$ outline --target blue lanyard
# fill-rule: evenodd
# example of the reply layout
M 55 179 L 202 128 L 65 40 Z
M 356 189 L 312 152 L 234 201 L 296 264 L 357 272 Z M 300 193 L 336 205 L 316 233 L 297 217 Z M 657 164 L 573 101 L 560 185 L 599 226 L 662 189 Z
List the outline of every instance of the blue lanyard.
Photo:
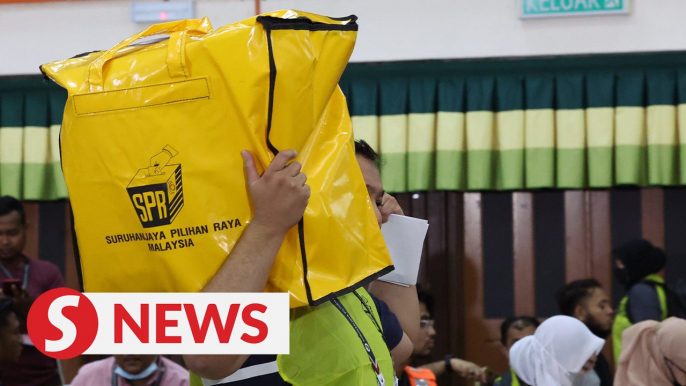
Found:
M 24 267 L 23 288 L 28 288 L 28 279 L 30 267 L 30 263 L 26 263 Z M 0 263 L 0 268 L 3 272 L 10 280 L 14 279 L 14 278 L 8 270 Z

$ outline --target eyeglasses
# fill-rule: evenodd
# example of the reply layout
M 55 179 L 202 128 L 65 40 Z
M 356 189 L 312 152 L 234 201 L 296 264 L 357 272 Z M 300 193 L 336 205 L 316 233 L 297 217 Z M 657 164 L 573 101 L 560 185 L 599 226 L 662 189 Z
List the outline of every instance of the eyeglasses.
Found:
M 420 327 L 423 329 L 427 330 L 433 327 L 434 325 L 434 320 L 430 319 L 421 319 L 420 322 Z
M 681 386 L 676 382 L 676 377 L 673 370 L 672 369 L 672 365 L 683 373 L 686 374 L 686 370 L 683 369 L 673 361 L 672 360 L 668 358 L 663 356 L 663 358 L 669 370 L 671 375 L 674 380 L 674 385 L 677 386 Z

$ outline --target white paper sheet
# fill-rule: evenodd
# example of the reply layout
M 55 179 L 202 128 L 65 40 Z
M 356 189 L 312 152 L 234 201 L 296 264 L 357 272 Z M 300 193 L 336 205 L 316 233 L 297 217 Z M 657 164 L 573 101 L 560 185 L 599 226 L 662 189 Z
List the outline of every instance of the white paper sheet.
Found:
M 429 224 L 427 220 L 419 219 L 407 216 L 391 215 L 386 223 L 382 225 L 381 230 L 394 265 L 395 270 L 388 274 L 381 277 L 380 280 L 389 282 L 405 286 L 415 285 L 417 281 L 417 275 L 421 260 L 422 251 Z

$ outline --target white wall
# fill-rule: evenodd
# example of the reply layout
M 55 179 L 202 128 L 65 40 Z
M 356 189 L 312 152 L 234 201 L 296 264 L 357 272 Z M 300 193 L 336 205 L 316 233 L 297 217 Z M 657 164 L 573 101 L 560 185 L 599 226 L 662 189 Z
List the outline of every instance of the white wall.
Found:
M 523 20 L 518 17 L 518 0 L 263 0 L 262 12 L 291 8 L 334 16 L 358 15 L 360 27 L 357 45 L 352 60 L 357 62 L 432 59 L 440 59 L 594 53 L 686 50 L 686 0 L 634 0 L 632 12 L 629 16 L 600 16 Z M 114 0 L 95 0 L 46 3 L 0 4 L 0 75 L 21 74 L 35 74 L 40 64 L 94 50 L 108 48 L 147 26 L 130 22 L 130 1 Z M 196 0 L 197 16 L 208 15 L 216 27 L 253 16 L 255 3 L 250 0 Z

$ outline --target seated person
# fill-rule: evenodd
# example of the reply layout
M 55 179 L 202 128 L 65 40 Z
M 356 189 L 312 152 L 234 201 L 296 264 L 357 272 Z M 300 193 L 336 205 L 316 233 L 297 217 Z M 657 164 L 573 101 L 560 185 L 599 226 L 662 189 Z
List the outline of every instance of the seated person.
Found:
M 124 386 L 189 386 L 189 374 L 187 370 L 170 360 L 158 355 L 114 355 L 114 356 L 87 364 L 81 367 L 78 373 L 72 382 L 70 386 L 107 386 L 111 385 Z
M 624 331 L 623 338 L 623 343 L 614 385 L 619 386 L 661 386 L 686 385 L 686 323 L 686 319 L 670 318 L 661 323 L 656 321 L 646 321 L 636 324 Z
M 540 386 L 572 386 L 579 376 L 585 374 L 594 368 L 597 356 L 606 342 L 596 336 L 580 320 L 567 316 L 554 316 L 541 324 L 533 335 L 525 337 L 513 345 L 509 354 L 511 366 L 516 374 L 523 382 L 519 385 Z
M 481 368 L 475 364 L 458 358 L 454 358 L 452 354 L 447 355 L 444 360 L 423 365 L 418 368 L 409 366 L 410 362 L 415 358 L 428 357 L 433 349 L 436 332 L 433 326 L 433 318 L 432 320 L 434 300 L 432 295 L 417 286 L 420 312 L 420 333 L 418 341 L 414 346 L 413 354 L 408 360 L 400 364 L 399 369 L 400 377 L 399 386 L 436 385 L 436 377 L 448 372 L 454 372 L 463 377 L 472 381 L 487 382 L 486 376 Z
M 505 356 L 509 358 L 509 351 L 515 343 L 523 338 L 534 334 L 540 323 L 536 318 L 529 316 L 512 316 L 503 321 L 500 328 L 501 332 L 501 341 Z M 502 386 L 521 385 L 522 381 L 518 378 L 512 369 L 510 369 L 494 382 L 496 386 Z

